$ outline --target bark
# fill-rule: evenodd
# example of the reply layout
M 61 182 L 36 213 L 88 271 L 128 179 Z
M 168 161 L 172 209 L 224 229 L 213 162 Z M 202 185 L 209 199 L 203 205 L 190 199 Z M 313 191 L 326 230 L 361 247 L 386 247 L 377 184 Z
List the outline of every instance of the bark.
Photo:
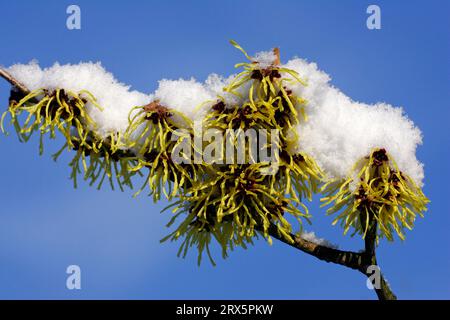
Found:
M 4 78 L 7 81 L 15 88 L 21 92 L 22 94 L 26 95 L 30 92 L 27 87 L 17 80 L 7 72 L 7 71 L 0 67 L 0 77 Z
M 274 238 L 316 258 L 323 261 L 340 265 L 349 268 L 357 270 L 364 274 L 366 277 L 370 277 L 372 273 L 367 273 L 367 268 L 372 265 L 379 268 L 376 260 L 375 249 L 375 238 L 366 237 L 366 249 L 362 252 L 343 251 L 314 243 L 292 234 L 291 235 L 295 242 L 291 242 L 279 233 L 277 228 L 274 224 L 269 227 L 269 235 Z M 396 300 L 397 298 L 390 288 L 383 276 L 380 272 L 380 287 L 375 289 L 377 296 L 379 300 Z M 373 248 L 372 253 L 367 249 L 372 250 L 369 248 Z

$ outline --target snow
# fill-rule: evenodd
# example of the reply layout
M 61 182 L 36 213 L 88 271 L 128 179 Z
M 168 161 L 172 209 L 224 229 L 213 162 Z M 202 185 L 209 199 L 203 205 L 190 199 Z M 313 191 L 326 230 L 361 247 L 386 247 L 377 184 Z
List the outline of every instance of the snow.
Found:
M 205 84 L 206 88 L 215 96 L 219 97 L 223 99 L 225 103 L 227 108 L 238 107 L 243 105 L 244 103 L 248 101 L 248 93 L 253 82 L 249 81 L 240 87 L 235 89 L 235 94 L 223 90 L 229 84 L 234 80 L 237 75 L 236 74 L 226 77 L 213 73 L 206 78 Z
M 300 235 L 302 239 L 312 242 L 319 245 L 331 248 L 337 249 L 339 247 L 336 245 L 331 243 L 327 240 L 322 238 L 317 237 L 313 231 L 309 232 L 303 231 Z
M 112 133 L 119 132 L 124 133 L 128 125 L 128 116 L 132 108 L 136 106 L 148 104 L 153 99 L 152 95 L 148 95 L 134 90 L 130 90 L 130 86 L 124 85 L 114 78 L 113 74 L 105 70 L 100 63 L 95 63 L 89 62 L 85 63 L 61 65 L 57 63 L 48 68 L 42 69 L 35 60 L 27 64 L 17 64 L 10 67 L 7 71 L 31 90 L 43 88 L 50 90 L 54 90 L 60 88 L 77 93 L 83 90 L 87 90 L 96 98 L 98 103 L 103 108 L 103 112 L 88 102 L 87 107 L 88 113 L 97 124 L 96 132 L 102 137 L 106 137 Z
M 308 116 L 308 122 L 301 121 L 297 128 L 300 139 L 294 150 L 305 152 L 314 158 L 318 164 L 330 179 L 352 177 L 354 164 L 360 159 L 368 155 L 375 148 L 385 148 L 396 162 L 400 170 L 409 175 L 421 187 L 424 176 L 423 165 L 416 159 L 416 147 L 422 143 L 422 133 L 404 113 L 402 108 L 397 108 L 385 103 L 379 103 L 371 105 L 354 101 L 329 83 L 331 77 L 318 69 L 316 63 L 309 63 L 304 60 L 295 58 L 282 67 L 292 69 L 299 73 L 300 77 L 307 80 L 307 86 L 292 82 L 285 85 L 295 93 L 295 94 L 307 100 L 306 112 Z
M 273 65 L 277 58 L 273 50 L 269 50 L 271 51 L 264 51 L 256 53 L 252 60 L 257 63 L 258 63 L 259 67 L 263 69 L 267 68 Z
M 353 176 L 352 167 L 360 159 L 368 155 L 375 148 L 385 148 L 395 160 L 400 170 L 406 173 L 421 187 L 424 176 L 423 165 L 416 159 L 416 147 L 422 143 L 422 133 L 406 116 L 401 108 L 396 108 L 386 103 L 379 103 L 371 105 L 354 101 L 339 90 L 330 84 L 330 76 L 319 70 L 316 64 L 296 58 L 281 66 L 297 71 L 301 78 L 306 80 L 307 87 L 295 82 L 285 82 L 285 86 L 298 96 L 307 99 L 306 111 L 309 121 L 300 120 L 297 130 L 300 138 L 297 144 L 289 146 L 290 152 L 304 152 L 313 157 L 329 179 L 343 179 Z M 242 97 L 238 97 L 222 89 L 231 82 L 235 75 L 225 77 L 215 74 L 210 75 L 203 84 L 193 79 L 161 80 L 155 94 L 146 94 L 136 91 L 116 80 L 112 73 L 106 71 L 100 63 L 85 63 L 62 65 L 56 64 L 49 68 L 41 69 L 36 61 L 26 64 L 17 64 L 10 67 L 7 71 L 31 90 L 42 88 L 50 89 L 63 88 L 77 93 L 85 89 L 93 94 L 104 109 L 102 112 L 88 103 L 87 109 L 89 114 L 98 125 L 97 132 L 104 137 L 113 132 L 124 132 L 128 125 L 128 114 L 133 107 L 145 105 L 157 99 L 160 104 L 174 111 L 174 119 L 181 127 L 187 123 L 178 114 L 182 113 L 192 120 L 201 120 L 212 105 L 221 97 L 225 100 L 227 107 L 233 107 L 247 100 L 250 81 L 238 90 Z M 272 50 L 254 55 L 253 59 L 262 67 L 268 67 L 276 57 Z M 291 78 L 290 74 L 284 73 L 284 77 Z
M 172 80 L 164 79 L 159 82 L 159 88 L 155 91 L 154 98 L 163 106 L 181 113 L 192 121 L 204 119 L 203 118 L 209 108 L 216 100 L 216 96 L 202 84 L 192 78 L 189 80 L 185 80 L 181 79 L 177 80 Z M 180 115 L 175 112 L 174 117 L 174 121 L 179 125 L 183 127 L 187 124 Z

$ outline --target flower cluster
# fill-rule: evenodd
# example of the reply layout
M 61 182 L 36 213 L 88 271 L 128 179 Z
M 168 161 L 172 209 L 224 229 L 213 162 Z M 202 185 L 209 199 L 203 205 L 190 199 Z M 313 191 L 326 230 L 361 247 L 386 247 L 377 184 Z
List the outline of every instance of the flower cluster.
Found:
M 65 137 L 66 144 L 54 155 L 55 161 L 64 150 L 72 150 L 75 154 L 70 164 L 72 171 L 71 176 L 76 187 L 79 173 L 90 184 L 100 188 L 107 180 L 113 189 L 116 184 L 122 190 L 126 187 L 133 189 L 133 179 L 143 179 L 142 186 L 136 195 L 146 189 L 155 202 L 163 198 L 173 202 L 166 208 L 172 210 L 173 216 L 168 227 L 181 220 L 175 230 L 162 240 L 182 240 L 179 255 L 185 256 L 189 248 L 196 246 L 200 261 L 205 251 L 213 263 L 209 246 L 214 239 L 221 247 L 224 258 L 236 246 L 247 248 L 258 235 L 271 242 L 269 230 L 274 228 L 288 241 L 294 241 L 290 216 L 297 220 L 301 233 L 303 223 L 311 217 L 305 202 L 316 193 L 324 193 L 323 205 L 331 205 L 327 213 L 338 213 L 332 224 L 340 222 L 345 234 L 352 228 L 365 239 L 370 223 L 376 223 L 378 229 L 377 239 L 383 237 L 392 240 L 395 234 L 404 239 L 403 228 L 411 229 L 417 214 L 423 216 L 428 200 L 412 178 L 399 169 L 392 156 L 381 146 L 358 161 L 346 178 L 329 176 L 334 158 L 338 155 L 348 162 L 350 152 L 339 154 L 329 140 L 316 150 L 309 140 L 320 141 L 320 125 L 313 129 L 308 125 L 309 117 L 313 113 L 313 124 L 321 119 L 330 120 L 327 114 L 329 101 L 314 98 L 317 93 L 335 97 L 351 104 L 332 89 L 326 88 L 323 75 L 316 75 L 319 89 L 306 90 L 307 84 L 298 71 L 281 64 L 278 49 L 251 57 L 237 43 L 231 42 L 250 61 L 235 65 L 243 71 L 224 82 L 220 89 L 208 89 L 193 81 L 162 81 L 160 91 L 151 96 L 129 91 L 101 70 L 99 65 L 82 65 L 79 70 L 97 70 L 100 80 L 98 85 L 91 84 L 92 88 L 99 90 L 96 96 L 85 90 L 76 91 L 65 88 L 37 88 L 25 96 L 11 96 L 9 108 L 1 117 L 1 128 L 8 114 L 21 141 L 27 141 L 34 132 L 40 131 L 42 152 L 43 137 L 48 133 L 53 139 L 58 131 Z M 97 96 L 110 83 L 117 90 L 138 105 L 123 107 L 125 98 L 119 99 L 121 108 L 114 112 L 107 108 L 107 114 L 102 113 L 104 108 L 98 101 L 113 101 L 115 97 L 104 94 L 100 100 Z M 211 149 L 202 137 L 198 142 L 198 131 L 208 131 L 224 138 Z M 252 130 L 265 133 L 264 140 L 249 136 L 241 133 Z M 319 102 L 327 102 L 327 107 L 316 113 Z M 67 78 L 72 77 L 76 69 L 68 67 Z M 172 92 L 178 85 L 184 87 L 183 92 Z M 294 60 L 293 67 L 303 66 L 303 62 Z M 314 102 L 310 103 L 302 96 L 303 92 Z M 214 153 L 214 162 L 204 160 Z M 124 111 L 128 116 L 125 127 L 123 117 Z M 323 154 L 322 150 L 331 150 L 329 154 Z M 228 149 L 223 146 L 232 146 L 232 154 Z M 107 120 L 117 123 L 109 126 Z M 410 130 L 408 123 L 405 130 Z
M 135 156 L 123 149 L 124 143 L 119 133 L 112 133 L 106 138 L 101 137 L 95 132 L 96 124 L 87 111 L 88 104 L 99 110 L 103 110 L 94 97 L 90 92 L 83 90 L 77 93 L 63 89 L 50 90 L 44 89 L 35 90 L 17 100 L 11 98 L 8 110 L 2 114 L 1 127 L 4 132 L 3 123 L 9 114 L 20 140 L 24 142 L 28 141 L 34 132 L 39 131 L 40 137 L 40 155 L 44 149 L 43 143 L 45 135 L 49 134 L 50 138 L 54 139 L 59 131 L 65 138 L 66 144 L 52 157 L 56 161 L 63 151 L 67 149 L 76 151 L 75 155 L 70 164 L 72 171 L 70 176 L 76 188 L 78 175 L 82 173 L 85 180 L 89 181 L 90 185 L 97 183 L 99 189 L 107 177 L 113 190 L 115 180 L 122 191 L 124 184 L 132 188 L 131 177 L 134 173 L 130 170 L 135 162 Z
M 390 156 L 385 149 L 376 149 L 367 157 L 358 162 L 354 167 L 358 172 L 356 177 L 340 182 L 330 182 L 323 187 L 326 195 L 322 200 L 325 205 L 333 204 L 328 210 L 329 214 L 339 212 L 338 216 L 334 219 L 333 224 L 340 223 L 346 234 L 352 227 L 355 233 L 361 234 L 365 239 L 371 221 L 377 222 L 378 228 L 377 240 L 383 236 L 392 242 L 395 232 L 403 241 L 404 237 L 403 228 L 411 230 L 417 214 L 423 217 L 423 213 L 429 200 L 425 196 L 421 190 L 410 177 L 400 171 L 395 162 Z
M 176 135 L 175 132 L 179 128 L 172 118 L 175 113 L 180 116 L 189 124 L 191 121 L 181 113 L 171 110 L 167 107 L 162 105 L 157 100 L 151 102 L 147 105 L 133 109 L 131 115 L 135 110 L 137 111 L 129 120 L 130 125 L 127 130 L 125 136 L 130 148 L 134 149 L 136 154 L 138 163 L 132 170 L 138 172 L 145 168 L 149 170 L 144 184 L 136 195 L 142 191 L 148 185 L 150 192 L 155 202 L 161 199 L 161 193 L 169 200 L 182 194 L 187 187 L 192 185 L 193 181 L 197 179 L 198 174 L 196 165 L 190 164 L 185 165 L 174 162 L 172 156 L 173 150 L 179 145 L 183 143 L 187 137 L 190 137 L 190 133 L 180 134 Z M 176 136 L 176 140 L 172 139 Z

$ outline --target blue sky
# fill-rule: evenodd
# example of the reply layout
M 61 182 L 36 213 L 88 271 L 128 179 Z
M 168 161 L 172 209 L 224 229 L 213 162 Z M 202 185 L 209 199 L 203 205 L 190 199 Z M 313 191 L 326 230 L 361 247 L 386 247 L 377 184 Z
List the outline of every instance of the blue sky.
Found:
M 450 299 L 449 169 L 450 73 L 450 4 L 446 1 L 176 1 L 1 1 L 0 5 L 0 33 L 1 37 L 0 64 L 5 65 L 37 59 L 44 67 L 58 62 L 100 61 L 122 81 L 141 91 L 152 92 L 161 78 L 194 77 L 202 81 L 211 72 L 231 74 L 235 63 L 242 61 L 242 55 L 227 42 L 234 38 L 251 53 L 279 46 L 284 60 L 296 55 L 315 62 L 333 78 L 332 83 L 354 99 L 369 103 L 383 101 L 404 107 L 408 115 L 424 132 L 424 144 L 418 149 L 418 157 L 425 165 L 426 178 L 424 191 L 431 200 L 426 218 L 417 220 L 415 229 L 408 233 L 406 242 L 380 243 L 377 256 L 383 271 L 400 299 Z M 279 243 L 270 246 L 261 240 L 247 250 L 238 249 L 223 261 L 216 250 L 218 266 L 212 267 L 206 262 L 198 268 L 194 251 L 184 260 L 176 257 L 177 244 L 160 244 L 159 240 L 169 231 L 164 226 L 170 215 L 158 213 L 167 203 L 153 204 L 145 195 L 133 200 L 131 192 L 98 191 L 84 184 L 74 191 L 69 180 L 68 153 L 57 164 L 52 161 L 50 155 L 62 141 L 49 142 L 46 154 L 39 157 L 36 139 L 27 144 L 19 143 L 16 136 L 0 136 L 0 182 L 0 298 L 44 298 L 222 299 L 373 299 L 376 294 L 366 288 L 364 277 L 354 271 L 320 261 Z M 314 214 L 313 225 L 307 228 L 347 249 L 361 249 L 361 240 L 342 235 L 314 201 L 309 207 Z M 82 9 L 82 29 L 74 32 L 66 29 L 66 7 L 74 2 Z M 66 266 L 78 264 L 82 271 L 82 290 L 66 290 Z M 369 4 L 379 4 L 382 14 L 382 30 L 366 29 L 366 9 Z M 10 86 L 0 80 L 0 104 L 6 109 Z

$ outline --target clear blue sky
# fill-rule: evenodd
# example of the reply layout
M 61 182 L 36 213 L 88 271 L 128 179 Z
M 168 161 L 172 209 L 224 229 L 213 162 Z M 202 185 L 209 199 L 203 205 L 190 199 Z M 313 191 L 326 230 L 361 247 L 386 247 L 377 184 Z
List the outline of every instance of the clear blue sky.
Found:
M 0 0 L 0 40 L 0 63 L 6 66 L 36 58 L 45 67 L 58 62 L 100 61 L 122 81 L 141 91 L 152 92 L 161 78 L 194 77 L 202 81 L 211 72 L 232 74 L 234 63 L 242 61 L 242 55 L 227 42 L 234 38 L 251 53 L 279 46 L 284 60 L 296 55 L 315 62 L 333 78 L 333 83 L 353 99 L 370 103 L 381 101 L 403 106 L 410 117 L 424 132 L 424 145 L 418 149 L 418 156 L 425 165 L 426 175 L 424 191 L 432 201 L 425 219 L 419 219 L 413 232 L 408 232 L 406 242 L 380 243 L 378 254 L 382 269 L 398 296 L 407 299 L 450 299 L 449 125 L 450 117 L 450 6 L 448 1 L 127 1 L 14 1 Z M 153 298 L 214 299 L 229 298 L 306 299 L 315 298 L 338 299 L 374 299 L 375 293 L 366 289 L 364 277 L 354 271 L 322 262 L 279 243 L 270 246 L 261 240 L 247 250 L 237 250 L 224 262 L 216 251 L 218 266 L 213 268 L 206 262 L 198 268 L 194 251 L 186 260 L 176 258 L 177 244 L 159 244 L 159 240 L 169 231 L 164 227 L 170 215 L 158 213 L 167 203 L 153 204 L 145 195 L 133 200 L 130 192 L 99 191 L 84 184 L 74 191 L 69 180 L 68 155 L 55 164 L 49 156 L 60 144 L 53 142 L 44 156 L 39 157 L 36 139 L 28 144 L 20 144 L 16 137 L 0 135 L 0 298 Z M 331 226 L 331 220 L 314 202 L 311 206 L 314 225 L 307 228 L 347 249 L 361 249 L 361 240 L 342 236 L 340 228 Z M 82 9 L 82 31 L 66 30 L 66 6 L 77 3 Z M 78 264 L 82 271 L 82 290 L 70 291 L 65 288 L 66 266 Z M 366 28 L 366 7 L 372 3 L 380 5 L 382 12 L 382 30 L 371 31 Z M 0 80 L 0 104 L 6 109 L 9 86 Z

